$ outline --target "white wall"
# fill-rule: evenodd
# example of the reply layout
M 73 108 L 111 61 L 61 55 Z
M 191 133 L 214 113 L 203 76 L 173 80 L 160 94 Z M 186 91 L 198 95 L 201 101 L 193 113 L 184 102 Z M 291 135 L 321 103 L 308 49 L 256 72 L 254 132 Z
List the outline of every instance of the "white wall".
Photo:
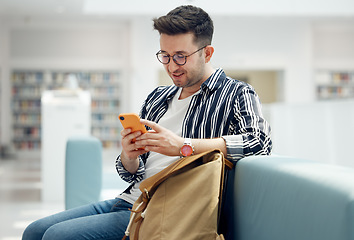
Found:
M 342 69 L 354 69 L 354 20 L 349 18 L 342 21 L 335 20 L 331 21 L 325 21 L 321 23 L 315 22 L 313 28 L 314 43 L 313 49 L 315 68 L 320 69 L 335 69 L 333 70 Z
M 273 104 L 264 106 L 266 116 L 270 123 L 273 131 L 272 138 L 274 146 L 273 153 L 279 155 L 285 155 L 318 161 L 332 164 L 336 164 L 350 167 L 354 167 L 354 161 L 352 155 L 352 137 L 354 134 L 354 100 L 348 100 L 346 101 L 333 101 L 323 102 L 288 104 Z
M 126 22 L 106 23 L 100 23 L 67 21 L 59 22 L 41 19 L 25 22 L 9 22 L 10 46 L 9 44 L 10 52 L 9 60 L 11 68 L 51 68 L 68 69 L 72 68 L 77 69 L 101 69 L 115 69 L 126 65 L 124 59 L 127 54 L 129 45 Z
M 9 57 L 9 40 L 8 27 L 6 23 L 0 17 L 0 85 L 1 83 L 0 90 L 0 135 L 0 144 L 8 145 L 11 141 L 11 107 L 10 109 L 11 103 L 9 99 L 9 95 L 11 92 L 10 82 L 8 81 L 9 77 L 9 70 L 8 72 L 9 64 L 8 65 Z
M 176 1 L 154 0 L 147 1 L 143 0 L 127 1 L 122 4 L 122 2 L 114 0 L 86 0 L 84 3 L 84 12 L 91 14 L 115 14 L 120 16 L 143 15 L 150 14 L 148 15 L 158 16 L 166 13 L 172 9 L 180 5 L 194 4 L 200 6 L 209 13 L 216 15 L 269 16 L 325 16 L 329 17 L 338 16 L 352 16 L 354 12 L 354 2 L 350 0 L 299 0 L 295 1 L 285 0 L 260 0 L 244 1 L 226 0 L 218 1 L 206 0 L 200 1 L 182 0 Z
M 158 84 L 158 70 L 161 66 L 157 60 L 155 55 L 159 49 L 159 36 L 158 32 L 153 30 L 151 18 L 145 17 L 138 17 L 133 19 L 132 19 L 129 25 L 130 41 L 131 45 L 128 56 L 129 66 L 129 72 L 130 88 L 128 105 L 129 112 L 134 112 L 138 113 L 144 100 L 145 100 L 147 96 Z
M 215 39 L 214 44 L 216 48 L 213 63 L 226 68 L 243 69 L 255 69 L 278 70 L 284 71 L 285 76 L 283 85 L 284 97 L 284 102 L 305 102 L 314 100 L 314 84 L 312 76 L 312 31 L 310 21 L 302 18 L 271 17 L 231 17 L 227 18 L 215 18 Z M 301 92 L 301 97 L 298 96 Z

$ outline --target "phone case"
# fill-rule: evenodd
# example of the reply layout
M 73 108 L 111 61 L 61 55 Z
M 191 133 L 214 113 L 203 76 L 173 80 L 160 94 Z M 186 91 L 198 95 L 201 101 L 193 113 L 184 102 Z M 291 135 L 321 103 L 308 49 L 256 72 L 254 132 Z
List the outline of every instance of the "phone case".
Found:
M 123 113 L 118 116 L 118 117 L 122 125 L 125 129 L 127 128 L 131 128 L 133 133 L 134 132 L 137 131 L 141 131 L 142 133 L 146 133 L 147 131 L 144 125 L 140 123 L 140 116 L 134 113 Z

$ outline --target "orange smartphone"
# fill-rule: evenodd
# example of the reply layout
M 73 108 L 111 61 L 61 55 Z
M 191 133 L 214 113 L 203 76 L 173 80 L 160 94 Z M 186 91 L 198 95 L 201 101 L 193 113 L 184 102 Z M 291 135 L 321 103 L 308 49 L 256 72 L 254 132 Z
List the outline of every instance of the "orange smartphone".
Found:
M 124 128 L 131 128 L 132 132 L 139 131 L 143 132 L 141 133 L 146 133 L 147 131 L 144 125 L 140 123 L 140 118 L 138 114 L 134 113 L 123 113 L 118 116 L 121 123 Z

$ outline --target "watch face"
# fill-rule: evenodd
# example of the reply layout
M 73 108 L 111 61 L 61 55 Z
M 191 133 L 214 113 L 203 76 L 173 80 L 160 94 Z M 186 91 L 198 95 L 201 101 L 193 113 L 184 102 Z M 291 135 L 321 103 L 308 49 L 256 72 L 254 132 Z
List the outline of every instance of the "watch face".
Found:
M 192 146 L 188 145 L 183 145 L 181 149 L 181 154 L 184 156 L 189 156 L 193 154 L 193 150 Z

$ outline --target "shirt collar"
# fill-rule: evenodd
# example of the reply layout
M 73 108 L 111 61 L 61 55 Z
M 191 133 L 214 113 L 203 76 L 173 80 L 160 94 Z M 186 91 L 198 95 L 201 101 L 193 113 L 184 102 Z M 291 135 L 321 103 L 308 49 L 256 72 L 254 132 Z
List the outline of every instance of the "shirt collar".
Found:
M 212 92 L 216 90 L 220 85 L 226 77 L 226 75 L 223 70 L 222 68 L 217 68 L 215 72 L 204 82 L 203 83 L 201 86 L 202 91 L 206 91 L 206 89 L 209 89 L 210 92 Z
M 168 101 L 172 99 L 178 91 L 179 87 L 175 86 L 176 85 L 172 85 L 170 86 L 171 90 L 170 93 L 168 95 L 166 100 Z

